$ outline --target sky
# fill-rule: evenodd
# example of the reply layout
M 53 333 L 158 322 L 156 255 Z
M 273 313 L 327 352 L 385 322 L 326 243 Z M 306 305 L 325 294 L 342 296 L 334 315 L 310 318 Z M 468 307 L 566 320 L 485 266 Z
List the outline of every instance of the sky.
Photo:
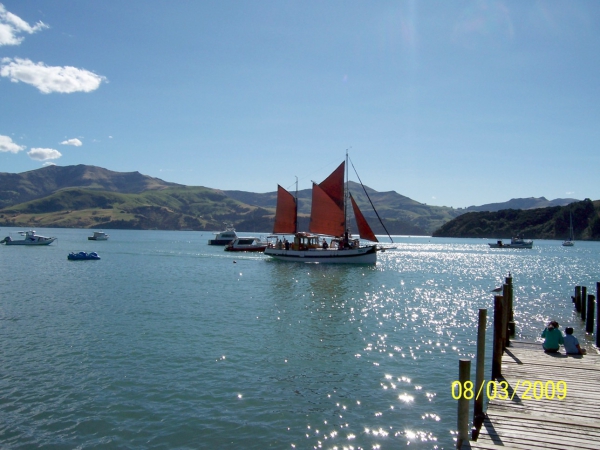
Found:
M 600 1 L 440 0 L 416 1 L 296 0 L 127 0 L 0 0 L 0 172 L 21 173 L 49 165 L 96 165 L 116 172 L 138 172 L 179 184 L 264 193 L 282 187 L 306 189 L 327 177 L 345 158 L 346 150 L 363 183 L 379 192 L 393 191 L 429 205 L 465 207 L 526 197 L 600 199 Z M 351 168 L 350 180 L 358 181 Z

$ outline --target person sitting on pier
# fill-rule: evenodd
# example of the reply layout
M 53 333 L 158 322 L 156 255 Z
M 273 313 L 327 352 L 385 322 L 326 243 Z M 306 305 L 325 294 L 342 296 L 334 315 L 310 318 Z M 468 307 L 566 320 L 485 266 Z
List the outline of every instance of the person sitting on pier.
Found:
M 564 337 L 564 347 L 567 354 L 572 355 L 582 355 L 586 354 L 586 350 L 581 348 L 579 344 L 578 340 L 573 334 L 573 328 L 568 326 L 565 330 L 566 335 Z
M 560 345 L 564 345 L 564 339 L 562 334 L 559 329 L 559 324 L 555 321 L 551 321 L 547 326 L 542 333 L 541 337 L 545 339 L 543 345 L 545 352 L 550 353 L 555 353 L 559 352 Z

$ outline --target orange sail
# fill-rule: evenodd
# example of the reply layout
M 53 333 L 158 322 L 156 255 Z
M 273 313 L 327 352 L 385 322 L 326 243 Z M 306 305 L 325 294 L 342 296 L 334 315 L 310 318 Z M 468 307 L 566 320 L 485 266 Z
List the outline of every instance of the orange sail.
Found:
M 293 195 L 279 185 L 278 186 L 277 201 L 275 221 L 273 231 L 274 234 L 294 234 L 297 230 L 297 215 L 296 200 Z
M 333 201 L 339 209 L 344 210 L 344 180 L 345 162 L 342 162 L 339 167 L 322 182 L 318 185 Z
M 350 197 L 352 205 L 358 228 L 360 238 L 376 242 L 378 241 L 371 228 L 359 208 L 351 194 L 350 193 Z
M 319 185 L 313 182 L 311 214 L 309 229 L 310 233 L 323 234 L 333 236 L 342 236 L 344 233 L 344 226 L 345 220 L 343 206 L 343 177 L 342 180 L 342 207 L 338 206 L 337 202 Z

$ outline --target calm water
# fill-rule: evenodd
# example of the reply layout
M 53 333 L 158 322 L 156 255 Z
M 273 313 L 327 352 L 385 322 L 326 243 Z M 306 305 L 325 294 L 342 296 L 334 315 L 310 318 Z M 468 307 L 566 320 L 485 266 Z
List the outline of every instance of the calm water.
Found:
M 457 408 L 449 389 L 458 372 L 458 358 L 475 354 L 477 310 L 493 304 L 492 290 L 512 271 L 515 288 L 515 312 L 519 338 L 534 340 L 550 317 L 575 328 L 575 334 L 589 346 L 593 339 L 583 336 L 581 321 L 574 314 L 570 298 L 577 283 L 594 290 L 600 278 L 600 243 L 576 242 L 575 248 L 563 248 L 558 241 L 536 241 L 532 250 L 491 250 L 485 240 L 417 238 L 398 238 L 397 248 L 381 254 L 377 267 L 300 265 L 273 261 L 261 255 L 230 254 L 206 244 L 212 233 L 109 230 L 109 242 L 86 241 L 91 230 L 37 229 L 39 234 L 59 237 L 50 247 L 0 247 L 0 448 L 159 448 L 328 449 L 453 448 Z M 98 251 L 102 261 L 67 261 L 68 252 Z M 2 228 L 1 239 L 9 233 L 18 230 Z

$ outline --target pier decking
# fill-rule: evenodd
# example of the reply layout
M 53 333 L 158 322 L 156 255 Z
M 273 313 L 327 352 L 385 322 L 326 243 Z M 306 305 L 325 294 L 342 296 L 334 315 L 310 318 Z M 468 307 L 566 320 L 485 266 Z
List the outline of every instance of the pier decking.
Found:
M 504 400 L 494 399 L 489 402 L 486 415 L 477 440 L 462 444 L 464 448 L 481 449 L 600 449 L 600 356 L 594 347 L 587 345 L 588 354 L 583 356 L 566 356 L 562 347 L 560 354 L 544 354 L 540 343 L 512 341 L 510 346 L 505 349 L 502 359 L 502 378 L 497 381 L 505 380 L 509 384 L 508 392 L 514 398 Z M 558 381 L 564 381 L 561 387 L 567 386 L 566 396 L 562 401 L 557 398 L 549 399 L 550 393 L 542 395 L 539 388 L 536 393 L 539 399 L 536 399 L 532 390 L 526 393 L 527 384 L 525 380 L 530 382 L 541 381 L 544 385 L 549 381 L 548 387 L 557 386 Z

